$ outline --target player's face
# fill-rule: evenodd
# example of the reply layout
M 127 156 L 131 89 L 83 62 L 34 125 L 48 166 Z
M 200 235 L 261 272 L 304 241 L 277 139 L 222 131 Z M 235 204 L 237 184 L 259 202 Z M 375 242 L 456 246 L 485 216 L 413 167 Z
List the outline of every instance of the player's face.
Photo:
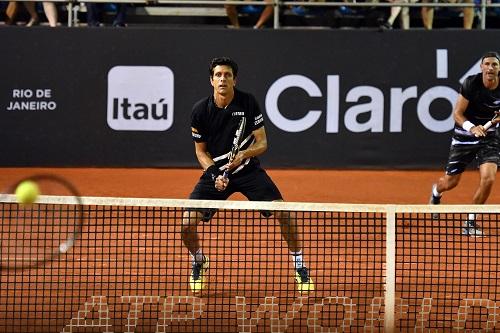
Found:
M 498 77 L 500 69 L 500 64 L 499 60 L 495 57 L 487 57 L 489 58 L 484 58 L 481 64 L 481 69 L 484 77 L 489 80 L 494 80 L 498 79 Z
M 222 95 L 225 95 L 233 92 L 236 81 L 233 75 L 232 68 L 228 66 L 224 65 L 217 65 L 213 70 L 213 75 L 210 80 L 213 87 L 216 92 Z

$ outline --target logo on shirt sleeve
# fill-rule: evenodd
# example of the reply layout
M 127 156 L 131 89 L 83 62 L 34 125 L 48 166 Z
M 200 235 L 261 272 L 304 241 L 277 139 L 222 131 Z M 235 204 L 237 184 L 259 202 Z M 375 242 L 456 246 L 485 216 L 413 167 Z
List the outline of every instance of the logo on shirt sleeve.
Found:
M 263 122 L 264 118 L 263 120 L 263 116 L 264 115 L 260 114 L 259 115 L 255 117 L 254 122 L 254 124 L 255 126 Z

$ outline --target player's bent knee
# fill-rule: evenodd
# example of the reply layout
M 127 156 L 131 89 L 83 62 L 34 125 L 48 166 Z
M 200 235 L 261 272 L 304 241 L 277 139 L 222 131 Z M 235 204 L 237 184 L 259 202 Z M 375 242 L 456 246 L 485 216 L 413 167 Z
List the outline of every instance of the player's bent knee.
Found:
M 195 225 L 185 224 L 183 223 L 180 234 L 181 234 L 181 239 L 185 242 L 190 240 L 194 238 L 197 233 L 197 226 Z
M 282 221 L 287 223 L 290 218 L 290 216 L 289 212 L 283 211 L 276 211 L 275 214 L 276 218 L 281 222 Z
M 279 222 L 282 227 L 296 227 L 296 221 L 295 217 L 289 212 L 283 211 L 281 212 L 276 212 L 276 216 Z
M 280 218 L 288 220 L 295 219 L 295 214 L 293 212 L 287 211 L 279 211 L 275 213 L 278 214 L 276 215 Z
M 495 179 L 495 177 L 493 176 L 489 176 L 481 179 L 480 184 L 481 182 L 481 187 L 486 188 L 491 188 L 493 186 Z
M 190 210 L 183 212 L 182 227 L 182 228 L 183 233 L 186 229 L 195 228 L 199 223 L 202 219 L 203 215 L 199 212 L 195 211 L 188 211 Z
M 444 190 L 450 190 L 454 188 L 458 185 L 460 181 L 461 176 L 460 174 L 458 175 L 452 175 L 454 176 L 447 175 L 443 180 Z

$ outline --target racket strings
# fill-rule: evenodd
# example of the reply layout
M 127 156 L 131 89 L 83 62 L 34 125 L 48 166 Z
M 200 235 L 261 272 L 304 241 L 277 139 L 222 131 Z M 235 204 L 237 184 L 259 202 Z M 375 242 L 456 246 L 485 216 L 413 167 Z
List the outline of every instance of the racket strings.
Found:
M 77 206 L 73 205 L 35 204 L 24 206 L 16 204 L 4 204 L 2 211 L 2 242 L 0 255 L 2 266 L 13 267 L 31 266 L 51 259 L 62 252 L 67 252 L 69 248 L 73 245 L 75 237 L 78 233 L 81 219 L 81 212 Z

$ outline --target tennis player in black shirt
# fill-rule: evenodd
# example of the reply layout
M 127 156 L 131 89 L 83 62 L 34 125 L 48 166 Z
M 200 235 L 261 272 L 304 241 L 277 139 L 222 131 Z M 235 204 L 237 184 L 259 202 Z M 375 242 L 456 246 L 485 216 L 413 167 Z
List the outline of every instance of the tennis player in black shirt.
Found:
M 454 110 L 455 126 L 448 160 L 445 170 L 445 175 L 439 179 L 437 183 L 433 185 L 430 204 L 439 204 L 443 192 L 456 188 L 467 165 L 475 159 L 479 167 L 480 180 L 479 185 L 473 196 L 472 204 L 484 204 L 491 193 L 500 159 L 500 140 L 497 125 L 500 119 L 492 120 L 493 125 L 488 129 L 483 126 L 495 116 L 500 108 L 500 88 L 499 84 L 500 56 L 495 52 L 487 52 L 482 57 L 480 67 L 482 72 L 467 77 L 461 87 Z M 461 233 L 469 236 L 484 236 L 483 232 L 476 223 L 474 214 L 470 214 L 465 222 Z
M 234 61 L 228 58 L 214 58 L 209 65 L 210 81 L 213 88 L 213 94 L 197 102 L 193 107 L 191 126 L 196 156 L 204 172 L 191 194 L 189 199 L 216 200 L 224 200 L 234 193 L 239 192 L 252 201 L 283 201 L 280 191 L 261 166 L 257 157 L 267 151 L 267 142 L 263 116 L 255 97 L 248 93 L 235 89 L 238 66 Z M 216 212 L 213 210 L 188 209 L 183 213 L 182 240 L 192 256 L 192 272 L 190 278 L 190 287 L 193 292 L 199 292 L 204 288 L 209 264 L 208 258 L 202 251 L 197 230 L 198 224 L 202 221 L 208 222 Z M 288 245 L 295 268 L 295 278 L 299 292 L 306 292 L 314 290 L 314 285 L 303 259 L 301 244 L 295 217 L 290 212 L 276 212 L 276 216 L 280 223 L 282 234 Z M 228 158 L 236 131 L 242 117 L 246 117 L 246 125 L 242 137 L 240 150 L 230 163 Z M 225 169 L 229 173 L 227 178 L 222 176 Z M 268 218 L 271 213 L 263 213 Z

